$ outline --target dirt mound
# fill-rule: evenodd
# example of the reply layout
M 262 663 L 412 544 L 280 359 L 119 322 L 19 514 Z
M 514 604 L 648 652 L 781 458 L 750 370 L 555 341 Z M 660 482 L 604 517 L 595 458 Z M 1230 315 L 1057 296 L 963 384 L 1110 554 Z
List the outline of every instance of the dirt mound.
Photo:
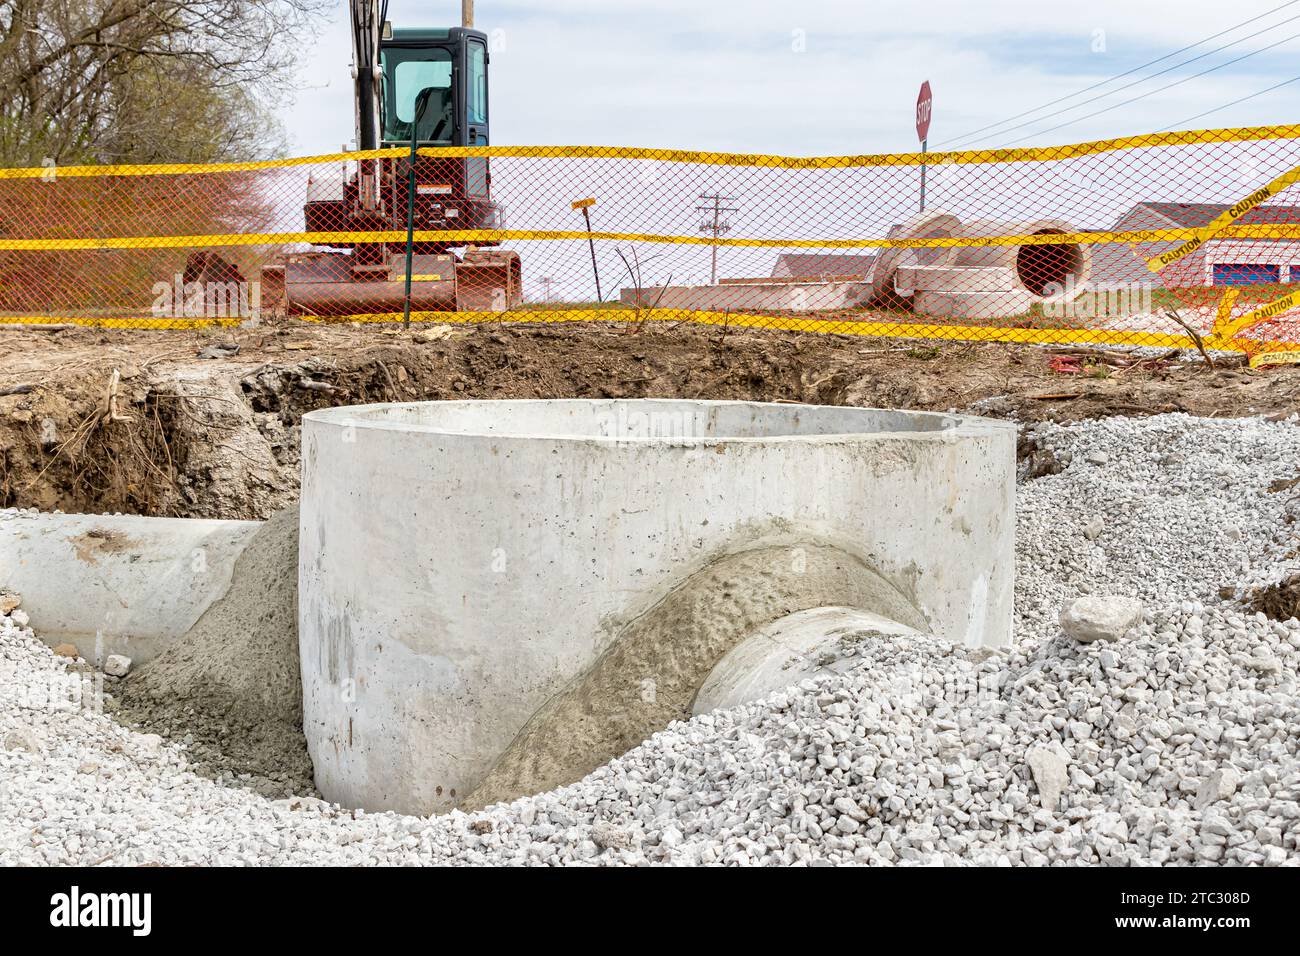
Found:
M 1169 353 L 1134 364 L 1116 352 L 1091 352 L 1086 374 L 1062 374 L 1058 349 L 995 343 L 929 342 L 676 324 L 592 323 L 565 327 L 510 324 L 435 330 L 351 325 L 297 325 L 223 331 L 220 341 L 200 332 L 6 331 L 0 338 L 0 507 L 221 518 L 265 518 L 298 498 L 300 416 L 313 409 L 371 402 L 451 399 L 666 398 L 781 401 L 945 411 L 955 409 L 1027 422 L 1180 411 L 1201 415 L 1288 414 L 1300 408 L 1300 368 L 1206 370 L 1200 359 Z
M 276 514 L 254 535 L 236 563 L 228 592 L 208 609 L 185 637 L 133 673 L 122 685 L 118 718 L 186 745 L 195 770 L 213 776 L 248 775 L 248 779 L 228 780 L 273 797 L 313 793 L 312 769 L 302 731 L 302 704 L 297 631 L 298 508 L 293 507 Z

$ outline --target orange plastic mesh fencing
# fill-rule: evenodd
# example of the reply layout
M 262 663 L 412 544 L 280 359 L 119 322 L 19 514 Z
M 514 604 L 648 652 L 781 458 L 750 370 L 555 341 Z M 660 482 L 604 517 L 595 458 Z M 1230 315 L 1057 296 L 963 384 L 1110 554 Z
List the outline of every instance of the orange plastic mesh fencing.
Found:
M 421 149 L 414 162 L 403 148 L 246 164 L 0 170 L 0 322 L 77 324 L 124 328 L 184 328 L 275 321 L 541 322 L 686 320 L 724 325 L 925 338 L 1221 349 L 1247 352 L 1256 363 L 1300 361 L 1300 126 L 1170 133 L 1042 149 L 806 158 L 595 147 L 504 147 Z

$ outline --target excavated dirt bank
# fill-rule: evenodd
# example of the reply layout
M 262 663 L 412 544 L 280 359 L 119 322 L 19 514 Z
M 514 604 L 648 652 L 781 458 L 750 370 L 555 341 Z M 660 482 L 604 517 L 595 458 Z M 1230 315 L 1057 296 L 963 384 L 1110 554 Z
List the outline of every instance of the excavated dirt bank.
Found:
M 1092 352 L 1079 374 L 1054 372 L 1049 361 L 1056 354 L 1081 350 L 990 344 L 934 343 L 676 325 L 622 326 L 595 323 L 568 327 L 510 325 L 447 329 L 299 325 L 211 334 L 195 332 L 7 331 L 0 335 L 0 506 L 196 517 L 265 518 L 297 499 L 300 415 L 316 408 L 367 402 L 459 398 L 623 398 L 656 397 L 790 401 L 931 410 L 955 409 L 1030 422 L 1181 411 L 1208 416 L 1292 413 L 1300 408 L 1300 372 L 1293 368 L 1252 372 L 1237 363 L 1210 372 L 1195 355 L 1168 355 L 1137 364 L 1118 352 Z

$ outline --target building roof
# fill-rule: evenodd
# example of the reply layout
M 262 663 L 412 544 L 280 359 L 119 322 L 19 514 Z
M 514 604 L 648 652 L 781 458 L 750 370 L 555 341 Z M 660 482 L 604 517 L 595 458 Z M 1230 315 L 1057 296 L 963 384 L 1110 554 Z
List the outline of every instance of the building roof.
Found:
M 875 254 L 822 254 L 791 253 L 779 255 L 773 269 L 773 276 L 778 275 L 783 268 L 789 276 L 798 278 L 839 277 L 849 277 L 862 278 L 870 274 L 875 260 Z
M 1145 208 L 1183 228 L 1198 228 L 1206 226 L 1229 208 L 1228 204 L 1154 202 L 1144 202 L 1137 205 Z M 1235 221 L 1239 225 L 1300 224 L 1300 206 L 1265 205 L 1254 208 Z

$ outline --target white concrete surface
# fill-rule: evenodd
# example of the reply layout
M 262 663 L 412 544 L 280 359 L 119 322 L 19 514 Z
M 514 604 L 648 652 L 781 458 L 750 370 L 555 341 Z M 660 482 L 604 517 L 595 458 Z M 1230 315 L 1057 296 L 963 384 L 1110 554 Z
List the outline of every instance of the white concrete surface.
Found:
M 900 296 L 909 296 L 917 292 L 931 291 L 972 293 L 977 292 L 1004 292 L 1019 289 L 1013 269 L 1005 267 L 924 266 L 913 264 L 897 267 L 895 278 L 895 287 Z
M 684 309 L 704 311 L 724 311 L 730 309 L 790 311 L 814 311 L 852 308 L 862 303 L 871 289 L 867 283 L 852 281 L 792 281 L 773 280 L 766 282 L 725 283 L 717 285 L 622 288 L 619 297 L 624 304 L 645 308 Z
M 537 710 L 595 665 L 623 628 L 657 606 L 682 581 L 732 554 L 762 547 L 833 547 L 874 569 L 918 607 L 937 635 L 969 644 L 1003 645 L 1009 641 L 1013 568 L 1015 428 L 1007 423 L 958 416 L 852 408 L 675 401 L 502 401 L 380 405 L 317 411 L 304 416 L 299 605 L 306 735 L 322 794 L 346 805 L 424 813 L 447 810 L 476 786 Z M 806 607 L 774 608 L 774 618 Z
M 895 635 L 920 636 L 921 632 L 904 624 L 861 609 L 842 607 L 824 607 L 801 611 L 779 619 L 760 629 L 721 659 L 700 688 L 691 710 L 696 715 L 755 701 L 806 679 L 845 671 L 861 661 L 855 645 L 859 641 L 886 640 Z
M 171 641 L 184 635 L 205 610 L 228 590 L 235 561 L 260 524 L 256 522 L 0 511 L 0 586 L 20 593 L 34 630 L 49 644 L 74 643 L 85 659 L 98 664 L 114 653 L 129 657 L 136 667 L 152 658 Z
M 913 300 L 915 313 L 919 316 L 931 316 L 945 318 L 1009 318 L 1025 314 L 1037 299 L 1022 288 L 997 292 L 985 291 L 917 291 Z

